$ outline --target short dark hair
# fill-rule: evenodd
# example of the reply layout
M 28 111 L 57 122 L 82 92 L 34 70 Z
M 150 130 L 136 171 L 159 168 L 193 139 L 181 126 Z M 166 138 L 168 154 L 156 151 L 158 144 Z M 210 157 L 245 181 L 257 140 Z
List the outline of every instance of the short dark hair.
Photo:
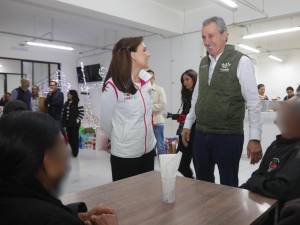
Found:
M 27 104 L 20 100 L 12 100 L 14 101 L 10 101 L 5 104 L 3 111 L 3 115 L 5 115 L 15 111 L 23 111 L 28 110 Z
M 286 88 L 286 92 L 287 91 L 289 90 L 294 91 L 293 87 L 290 86 Z
M 72 89 L 70 91 L 69 89 L 68 95 L 69 93 L 72 97 L 72 100 L 75 101 L 73 102 L 77 104 L 80 100 L 78 96 L 78 94 L 76 90 Z
M 21 179 L 25 182 L 35 178 L 38 171 L 42 168 L 45 152 L 50 150 L 55 144 L 60 133 L 60 125 L 52 117 L 45 113 L 24 111 L 10 113 L 0 118 L 0 179 Z
M 155 74 L 153 70 L 149 69 L 146 71 L 149 73 Z
M 259 91 L 260 88 L 266 86 L 264 84 L 259 84 L 257 87 Z
M 131 77 L 132 62 L 131 57 L 131 52 L 136 52 L 137 48 L 143 41 L 143 37 L 131 37 L 127 38 L 123 38 L 118 41 L 115 45 L 112 52 L 112 57 L 110 65 L 104 82 L 111 78 L 118 89 L 122 92 L 126 93 L 135 94 L 137 91 Z M 103 91 L 105 90 L 106 84 L 103 84 Z

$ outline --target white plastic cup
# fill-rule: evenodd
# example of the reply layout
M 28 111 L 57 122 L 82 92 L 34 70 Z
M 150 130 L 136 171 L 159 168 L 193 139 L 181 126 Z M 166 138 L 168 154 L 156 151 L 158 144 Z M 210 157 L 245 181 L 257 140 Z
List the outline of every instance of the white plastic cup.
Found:
M 175 202 L 175 192 L 176 176 L 174 177 L 161 177 L 162 183 L 162 201 L 166 203 L 170 204 Z

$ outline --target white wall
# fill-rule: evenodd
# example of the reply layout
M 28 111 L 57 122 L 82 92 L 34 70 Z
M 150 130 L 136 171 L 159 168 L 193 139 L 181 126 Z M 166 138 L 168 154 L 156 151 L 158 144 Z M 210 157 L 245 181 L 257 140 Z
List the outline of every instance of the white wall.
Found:
M 12 36 L 0 35 L 1 40 L 0 45 L 1 52 L 0 53 L 0 57 L 16 58 L 34 60 L 52 62 L 57 62 L 61 63 L 61 70 L 66 76 L 66 81 L 71 83 L 73 88 L 77 88 L 76 60 L 75 53 L 60 50 L 50 49 L 37 47 L 31 46 L 33 47 L 22 47 L 17 44 L 25 41 L 24 38 L 16 38 Z M 19 68 L 16 68 L 17 72 L 21 72 Z M 13 72 L 10 67 L 11 72 Z
M 266 88 L 266 93 L 270 98 L 279 96 L 282 100 L 286 93 L 286 87 L 291 86 L 295 89 L 300 85 L 300 50 L 295 50 L 287 54 L 282 63 L 274 61 L 270 59 L 265 55 L 260 56 L 256 62 L 256 74 L 257 82 L 265 84 Z
M 195 33 L 191 34 L 165 39 L 159 37 L 155 37 L 150 39 L 146 39 L 145 42 L 151 54 L 150 63 L 150 67 L 156 72 L 156 82 L 164 88 L 166 92 L 168 104 L 167 105 L 167 112 L 176 113 L 181 105 L 181 86 L 180 77 L 183 72 L 188 69 L 193 69 L 197 72 L 203 50 L 200 37 L 200 33 Z M 165 135 L 169 137 L 175 136 L 175 134 L 178 124 L 176 121 L 172 121 L 168 118 L 166 126 Z

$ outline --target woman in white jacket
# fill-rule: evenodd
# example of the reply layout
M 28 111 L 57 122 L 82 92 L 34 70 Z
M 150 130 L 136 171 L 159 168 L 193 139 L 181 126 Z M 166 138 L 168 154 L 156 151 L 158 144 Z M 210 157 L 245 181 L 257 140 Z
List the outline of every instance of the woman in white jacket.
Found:
M 153 131 L 152 122 L 151 87 L 150 81 L 151 75 L 143 70 L 148 68 L 148 60 L 150 56 L 144 43 L 142 37 L 135 37 L 133 38 L 124 38 L 118 41 L 114 47 L 112 54 L 112 59 L 105 81 L 101 98 L 101 110 L 100 114 L 101 126 L 108 137 L 111 141 L 111 159 L 112 177 L 114 181 L 150 171 L 154 169 L 154 149 L 156 142 Z

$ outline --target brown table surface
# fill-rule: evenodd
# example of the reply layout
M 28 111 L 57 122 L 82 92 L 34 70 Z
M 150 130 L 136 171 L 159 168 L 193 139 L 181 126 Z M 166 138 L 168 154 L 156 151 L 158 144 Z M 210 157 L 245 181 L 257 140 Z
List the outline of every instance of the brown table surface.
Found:
M 253 223 L 262 215 L 277 205 L 277 201 L 273 199 L 267 198 L 250 192 L 246 190 L 202 181 L 198 181 L 182 177 L 177 177 L 176 184 L 176 202 L 172 204 L 163 203 L 161 199 L 161 180 L 160 173 L 156 172 L 147 173 L 104 185 L 74 193 L 68 194 L 62 197 L 62 201 L 66 204 L 78 201 L 84 201 L 90 209 L 100 203 L 115 208 L 120 225 L 218 225 L 222 224 L 227 225 L 248 225 Z

